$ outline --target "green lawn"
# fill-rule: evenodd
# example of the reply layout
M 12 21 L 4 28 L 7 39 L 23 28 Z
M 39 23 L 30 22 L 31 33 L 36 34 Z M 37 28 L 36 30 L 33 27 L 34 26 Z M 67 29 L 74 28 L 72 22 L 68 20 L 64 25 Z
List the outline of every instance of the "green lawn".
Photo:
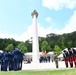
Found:
M 54 70 L 42 71 L 16 71 L 4 72 L 0 72 L 0 75 L 76 75 L 76 69 L 67 69 L 65 70 Z

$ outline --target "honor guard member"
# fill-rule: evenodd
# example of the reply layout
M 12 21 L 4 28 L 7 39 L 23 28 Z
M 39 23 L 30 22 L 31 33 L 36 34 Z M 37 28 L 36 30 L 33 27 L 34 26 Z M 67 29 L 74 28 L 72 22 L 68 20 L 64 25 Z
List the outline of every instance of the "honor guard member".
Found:
M 1 71 L 4 71 L 4 66 L 5 68 L 4 63 L 4 59 L 5 49 L 1 54 L 1 58 L 2 56 L 1 61 Z
M 4 71 L 7 71 L 7 69 L 9 65 L 9 59 L 10 55 L 8 51 L 5 51 L 4 56 Z
M 68 53 L 65 49 L 63 52 L 63 56 L 66 67 L 67 69 L 68 67 Z
M 13 57 L 14 61 L 13 70 L 16 71 L 18 70 L 19 62 L 19 50 L 17 46 L 14 51 L 13 49 L 13 54 L 14 56 Z
M 73 52 L 71 48 L 68 48 L 68 52 L 69 58 L 70 67 L 73 67 Z
M 9 53 L 10 55 L 9 59 L 10 57 L 9 62 L 9 71 L 13 70 L 13 65 L 14 63 L 13 54 L 11 50 Z
M 19 50 L 19 61 L 18 70 L 21 70 L 22 69 L 22 65 L 23 59 L 24 54 Z
M 72 47 L 73 53 L 73 59 L 75 67 L 76 69 L 76 50 L 73 48 Z

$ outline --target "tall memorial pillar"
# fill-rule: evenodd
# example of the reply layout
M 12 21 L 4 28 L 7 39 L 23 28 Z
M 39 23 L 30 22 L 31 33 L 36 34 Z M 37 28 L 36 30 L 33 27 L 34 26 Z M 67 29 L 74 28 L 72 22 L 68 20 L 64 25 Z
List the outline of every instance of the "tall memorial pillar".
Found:
M 38 37 L 37 24 L 37 20 L 38 14 L 36 10 L 34 10 L 31 15 L 33 20 L 33 24 L 32 22 L 33 26 L 33 36 L 32 40 L 33 38 L 32 43 L 32 53 L 33 51 L 32 62 L 35 63 L 39 63 L 39 46 Z

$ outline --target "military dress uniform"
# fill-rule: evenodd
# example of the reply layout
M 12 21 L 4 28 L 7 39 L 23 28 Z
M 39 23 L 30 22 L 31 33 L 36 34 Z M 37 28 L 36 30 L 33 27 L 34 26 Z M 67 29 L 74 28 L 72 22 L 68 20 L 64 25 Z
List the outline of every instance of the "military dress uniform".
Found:
M 18 70 L 19 62 L 19 50 L 15 50 L 17 49 L 13 50 L 13 57 L 14 61 L 13 70 L 16 71 Z
M 4 54 L 4 71 L 7 71 L 7 69 L 9 65 L 9 58 L 10 56 L 8 51 L 7 50 Z
M 14 62 L 13 55 L 12 51 L 8 53 L 10 54 L 9 61 L 9 71 L 13 70 Z
M 68 52 L 69 58 L 70 67 L 73 67 L 73 53 L 72 49 L 68 48 Z
M 60 67 L 58 65 L 58 61 L 57 54 L 54 54 L 54 59 L 56 67 L 56 68 Z
M 72 51 L 73 49 L 73 59 L 75 67 L 76 69 L 76 51 L 73 47 Z
M 19 61 L 18 70 L 21 70 L 22 68 L 22 63 L 24 54 L 20 51 L 19 52 Z
M 63 55 L 63 56 L 65 63 L 67 69 L 68 66 L 68 53 L 65 49 Z
M 4 60 L 5 56 L 4 58 L 5 51 L 4 50 L 2 54 L 1 52 L 1 71 L 4 71 L 5 66 L 4 65 Z

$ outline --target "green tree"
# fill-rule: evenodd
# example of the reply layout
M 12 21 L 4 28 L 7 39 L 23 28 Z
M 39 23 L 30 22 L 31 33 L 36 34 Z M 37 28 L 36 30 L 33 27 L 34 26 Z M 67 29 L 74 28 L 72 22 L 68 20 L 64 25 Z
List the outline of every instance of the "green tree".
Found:
M 73 42 L 71 41 L 69 41 L 68 44 L 68 48 L 72 47 Z
M 27 51 L 30 52 L 32 52 L 32 44 L 28 39 L 25 43 L 26 48 L 27 46 Z
M 20 42 L 22 43 L 18 44 L 18 48 L 20 48 L 20 50 L 24 53 L 28 52 L 27 51 L 27 46 L 26 48 L 24 42 Z
M 58 46 L 62 49 L 66 48 L 64 43 L 65 41 L 63 36 L 60 36 L 58 41 L 57 42 Z
M 44 51 L 49 52 L 51 49 L 47 41 L 43 41 L 41 45 L 41 50 Z
M 54 49 L 54 53 L 58 55 L 60 54 L 62 50 L 60 48 L 58 45 L 55 45 Z
M 13 50 L 14 48 L 13 44 L 9 44 L 5 49 L 9 51 Z
M 39 51 L 41 52 L 42 51 L 41 46 L 43 41 L 45 41 L 45 38 L 43 37 L 39 37 Z

